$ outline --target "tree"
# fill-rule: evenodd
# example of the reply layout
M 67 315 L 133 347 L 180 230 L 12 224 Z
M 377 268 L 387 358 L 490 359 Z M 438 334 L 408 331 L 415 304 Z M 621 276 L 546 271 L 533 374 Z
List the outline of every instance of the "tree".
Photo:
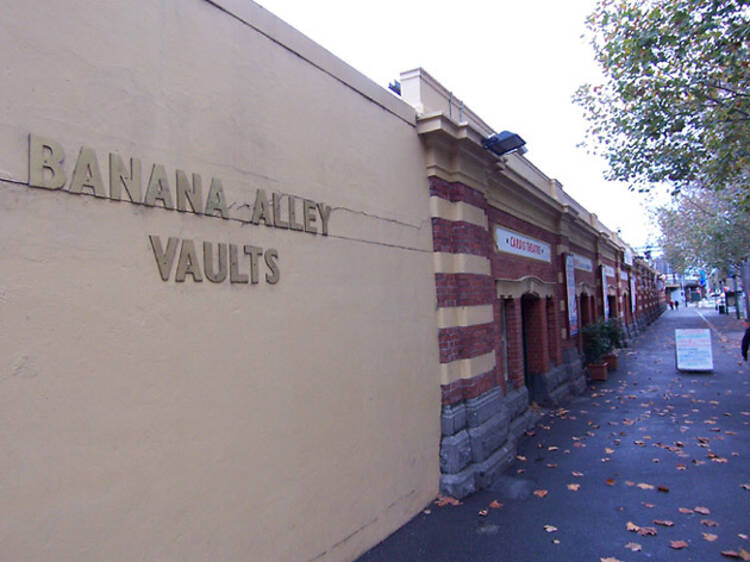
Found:
M 741 203 L 749 209 L 750 129 L 750 0 L 599 0 L 594 12 L 587 18 L 587 27 L 592 36 L 591 42 L 605 78 L 604 84 L 580 86 L 573 100 L 582 107 L 589 124 L 587 137 L 594 151 L 604 156 L 609 164 L 607 179 L 628 181 L 632 190 L 648 191 L 654 183 L 667 182 L 676 192 L 691 184 L 718 191 L 729 184 L 740 187 Z
M 720 191 L 713 191 L 697 187 L 687 187 L 675 196 L 671 204 L 656 208 L 653 213 L 662 233 L 659 242 L 666 258 L 674 270 L 682 272 L 692 269 L 710 269 L 715 267 L 726 273 L 732 268 L 736 271 L 740 271 L 740 265 L 750 257 L 750 215 L 737 205 L 737 199 L 740 194 L 738 187 L 728 187 Z

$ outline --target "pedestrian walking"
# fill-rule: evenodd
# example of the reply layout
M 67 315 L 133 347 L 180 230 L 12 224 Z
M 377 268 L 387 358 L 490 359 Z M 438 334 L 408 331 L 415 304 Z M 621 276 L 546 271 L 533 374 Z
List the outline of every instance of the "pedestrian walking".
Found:
M 750 346 L 750 321 L 745 319 L 744 324 L 745 328 L 745 332 L 741 344 L 741 350 L 744 361 L 748 361 L 748 349 Z

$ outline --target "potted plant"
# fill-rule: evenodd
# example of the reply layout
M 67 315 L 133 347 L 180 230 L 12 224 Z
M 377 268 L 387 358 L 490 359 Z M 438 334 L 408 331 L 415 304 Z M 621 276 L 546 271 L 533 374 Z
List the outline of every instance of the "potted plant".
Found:
M 608 371 L 613 371 L 617 369 L 617 365 L 618 357 L 615 348 L 620 348 L 624 347 L 625 341 L 625 335 L 621 320 L 620 318 L 612 317 L 607 320 L 604 324 L 604 329 L 610 342 L 610 348 L 605 355 L 604 358 L 608 366 Z
M 607 380 L 607 364 L 604 360 L 604 357 L 612 347 L 604 320 L 600 320 L 587 325 L 582 328 L 584 360 L 592 380 Z

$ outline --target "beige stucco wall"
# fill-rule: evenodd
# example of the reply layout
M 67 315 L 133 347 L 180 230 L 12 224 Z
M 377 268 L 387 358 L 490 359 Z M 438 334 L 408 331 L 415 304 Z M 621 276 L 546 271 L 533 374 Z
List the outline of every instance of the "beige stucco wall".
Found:
M 46 8 L 24 0 L 10 0 L 0 10 L 0 179 L 0 558 L 7 560 L 350 560 L 416 513 L 437 491 L 440 404 L 428 192 L 413 110 L 259 8 L 246 2 L 219 2 L 232 16 L 205 1 L 117 3 L 76 0 Z M 212 175 L 221 179 L 234 221 L 27 186 L 28 133 L 54 139 L 65 149 L 68 184 L 81 145 L 94 148 L 107 186 L 107 153 L 142 158 L 144 191 L 152 162 L 164 164 L 173 192 L 176 168 L 202 175 L 205 198 Z M 238 284 L 161 281 L 148 236 L 183 238 L 278 249 L 281 277 L 278 283 Z M 244 223 L 257 188 L 305 197 L 332 206 L 328 237 Z

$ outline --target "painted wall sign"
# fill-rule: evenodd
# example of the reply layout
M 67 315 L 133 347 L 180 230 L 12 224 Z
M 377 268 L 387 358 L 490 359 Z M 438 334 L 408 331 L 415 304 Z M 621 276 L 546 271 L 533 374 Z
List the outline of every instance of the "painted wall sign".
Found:
M 679 371 L 712 371 L 713 367 L 711 341 L 710 330 L 706 329 L 675 329 L 676 366 Z
M 604 316 L 605 319 L 610 317 L 610 312 L 609 308 L 608 295 L 607 276 L 605 266 L 601 266 L 601 271 L 602 295 L 603 300 Z
M 546 262 L 551 262 L 551 246 L 544 242 L 498 226 L 496 228 L 496 241 L 497 249 L 500 251 Z
M 628 280 L 628 275 L 626 271 L 621 270 L 620 273 L 620 280 L 623 281 L 627 282 Z
M 580 270 L 589 272 L 593 272 L 593 264 L 592 260 L 586 257 L 582 256 L 578 254 L 573 254 L 575 268 Z
M 578 334 L 578 317 L 576 296 L 575 265 L 574 256 L 570 254 L 565 254 L 565 274 L 567 299 L 568 319 L 570 337 Z
M 616 277 L 615 273 L 615 269 L 611 266 L 607 265 L 603 265 L 603 267 L 606 273 L 607 277 L 614 278 Z
M 190 175 L 177 168 L 172 185 L 163 164 L 153 163 L 144 189 L 141 159 L 130 158 L 127 165 L 117 153 L 108 153 L 107 183 L 102 174 L 95 149 L 84 146 L 80 148 L 71 177 L 67 178 L 64 169 L 65 153 L 63 147 L 54 140 L 29 134 L 29 187 L 63 191 L 181 212 L 188 212 L 201 216 L 236 220 L 245 223 L 327 236 L 331 207 L 323 203 L 280 192 L 272 192 L 269 197 L 263 189 L 256 189 L 254 203 L 237 206 L 245 214 L 241 214 L 227 202 L 221 180 L 212 176 L 205 198 L 201 175 L 194 173 Z M 195 282 L 202 282 L 204 277 L 215 283 L 223 282 L 228 276 L 231 283 L 258 284 L 261 271 L 265 266 L 264 280 L 271 285 L 277 283 L 280 277 L 278 251 L 244 244 L 242 251 L 233 244 L 204 242 L 197 244 L 204 259 L 199 259 L 194 240 L 169 237 L 164 248 L 160 236 L 148 235 L 162 281 L 169 281 L 176 256 L 175 282 L 184 282 L 188 275 Z M 246 267 L 239 266 L 242 259 L 247 261 Z
M 635 315 L 637 303 L 636 302 L 637 298 L 636 291 L 636 285 L 635 278 L 631 276 L 630 281 L 630 286 L 631 308 L 631 312 Z
M 624 253 L 624 263 L 627 265 L 632 266 L 633 264 L 634 255 L 631 249 L 630 249 L 626 247 Z

